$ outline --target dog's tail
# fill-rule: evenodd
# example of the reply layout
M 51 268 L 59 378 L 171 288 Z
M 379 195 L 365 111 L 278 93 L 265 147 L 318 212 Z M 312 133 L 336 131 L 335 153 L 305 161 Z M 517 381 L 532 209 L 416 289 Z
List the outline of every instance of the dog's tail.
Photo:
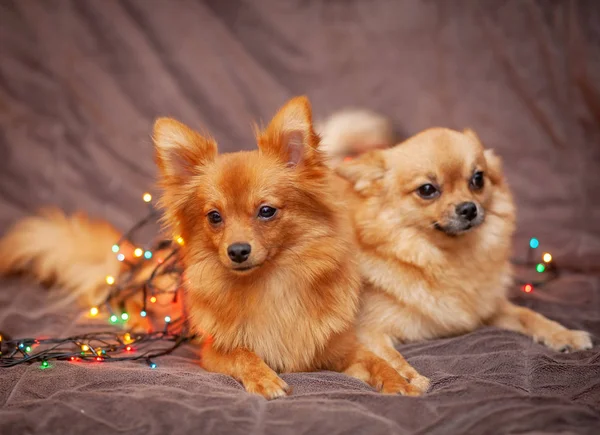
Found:
M 5 275 L 16 273 L 25 273 L 31 275 L 42 283 L 54 283 L 76 296 L 80 303 L 90 306 L 98 304 L 106 298 L 110 288 L 107 284 L 107 277 L 118 277 L 122 267 L 111 247 L 120 238 L 120 232 L 107 222 L 89 219 L 84 213 L 78 213 L 68 217 L 58 209 L 45 209 L 38 215 L 25 218 L 17 222 L 0 241 L 0 274 Z
M 316 126 L 317 133 L 321 136 L 321 148 L 328 156 L 330 162 L 335 165 L 345 159 L 353 157 L 373 149 L 392 147 L 395 143 L 395 137 L 393 125 L 390 119 L 371 111 L 363 109 L 345 109 L 334 114 Z

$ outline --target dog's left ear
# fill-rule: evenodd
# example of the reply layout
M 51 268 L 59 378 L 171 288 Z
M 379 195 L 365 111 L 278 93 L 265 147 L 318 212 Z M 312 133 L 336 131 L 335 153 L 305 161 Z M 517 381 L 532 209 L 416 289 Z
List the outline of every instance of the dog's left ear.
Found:
M 283 106 L 265 129 L 257 134 L 258 145 L 261 152 L 275 156 L 291 167 L 302 165 L 309 165 L 316 160 L 320 161 L 318 152 L 319 138 L 313 128 L 311 107 L 308 98 L 304 96 L 292 98 Z
M 493 149 L 484 149 L 484 156 L 486 160 L 487 168 L 487 174 L 494 185 L 502 183 L 503 178 L 502 171 L 502 159 L 495 153 Z M 484 148 L 483 144 L 480 139 L 476 132 L 468 128 L 463 130 L 463 134 L 470 138 L 474 140 L 483 148 Z
M 383 179 L 386 171 L 385 157 L 382 150 L 373 150 L 363 154 L 358 157 L 347 162 L 344 162 L 335 168 L 335 172 L 341 177 L 352 183 L 354 190 L 358 193 L 364 196 L 369 196 L 376 195 L 381 188 Z

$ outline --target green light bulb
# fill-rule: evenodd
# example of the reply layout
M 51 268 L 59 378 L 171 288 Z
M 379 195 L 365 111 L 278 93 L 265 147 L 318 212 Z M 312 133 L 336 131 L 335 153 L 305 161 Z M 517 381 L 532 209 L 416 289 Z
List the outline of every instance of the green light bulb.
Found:
M 541 264 L 537 264 L 536 269 L 537 272 L 542 273 L 545 271 L 545 267 L 544 265 L 540 263 Z
M 128 313 L 125 313 L 125 312 L 121 314 L 121 319 L 124 320 L 128 320 L 129 316 L 128 317 Z
M 113 314 L 112 316 L 111 314 L 110 321 L 112 323 L 116 323 L 118 319 L 118 317 L 117 316 Z

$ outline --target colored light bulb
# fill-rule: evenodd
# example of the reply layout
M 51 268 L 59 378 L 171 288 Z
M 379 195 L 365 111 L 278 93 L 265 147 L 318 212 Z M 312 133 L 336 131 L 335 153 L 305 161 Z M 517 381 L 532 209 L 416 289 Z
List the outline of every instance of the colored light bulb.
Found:
M 131 346 L 127 346 L 126 349 L 127 351 L 131 351 L 132 349 L 132 347 Z
M 44 360 L 43 362 L 42 360 L 41 368 L 48 368 L 49 366 L 49 365 L 48 361 Z
M 30 346 L 26 346 L 25 351 L 29 353 L 32 350 Z
M 95 316 L 98 315 L 99 311 L 97 307 L 92 307 L 90 310 L 90 314 L 91 316 Z
M 116 323 L 118 319 L 118 317 L 117 316 L 113 314 L 114 315 L 111 315 L 110 319 L 111 323 Z
M 109 275 L 105 278 L 107 284 L 109 285 L 113 285 L 115 282 L 115 278 L 113 276 Z
M 143 253 L 143 250 L 140 248 L 136 248 L 134 251 L 134 256 L 137 257 L 141 257 Z
M 140 316 L 142 317 L 146 317 L 147 314 L 145 310 L 143 310 L 140 312 Z
M 103 360 L 103 358 L 99 356 L 95 358 L 97 360 L 95 361 L 102 362 Z
M 536 238 L 531 238 L 529 244 L 532 249 L 535 249 L 539 247 L 539 240 Z
M 171 317 L 170 316 L 166 316 L 164 319 L 166 323 L 169 323 L 171 321 Z
M 532 292 L 533 288 L 534 287 L 530 284 L 527 284 L 523 286 L 523 291 L 527 293 L 528 293 Z
M 150 298 L 150 302 L 152 303 L 156 303 L 157 299 L 155 296 L 153 296 Z
M 119 245 L 115 244 L 113 245 L 112 246 L 112 252 L 116 253 L 119 252 L 120 248 Z
M 145 251 L 144 253 L 144 257 L 147 259 L 151 259 L 152 257 L 152 252 L 150 251 Z
M 121 314 L 121 319 L 124 320 L 128 320 L 129 316 L 128 313 L 125 312 Z
M 180 236 L 176 238 L 176 240 L 179 245 L 183 245 L 184 243 L 184 239 Z
M 76 357 L 72 356 L 71 355 L 70 359 L 72 362 L 76 361 Z
M 81 346 L 81 350 L 84 352 L 90 351 L 89 350 L 89 346 L 85 344 Z
M 125 255 L 121 253 L 120 252 L 117 256 L 118 261 L 122 262 L 123 261 L 125 260 Z
M 26 346 L 22 343 L 19 343 L 18 347 L 21 349 L 22 349 Z
M 545 267 L 544 265 L 540 263 L 541 264 L 537 264 L 536 269 L 537 272 L 539 273 L 543 273 L 545 271 Z
M 144 202 L 149 203 L 152 199 L 152 197 L 150 193 L 144 193 L 143 197 L 142 197 Z
M 157 368 L 157 364 L 153 362 L 150 362 L 149 365 L 151 369 L 153 369 Z
M 543 256 L 543 261 L 547 263 L 550 263 L 552 260 L 552 255 L 549 253 L 544 253 Z

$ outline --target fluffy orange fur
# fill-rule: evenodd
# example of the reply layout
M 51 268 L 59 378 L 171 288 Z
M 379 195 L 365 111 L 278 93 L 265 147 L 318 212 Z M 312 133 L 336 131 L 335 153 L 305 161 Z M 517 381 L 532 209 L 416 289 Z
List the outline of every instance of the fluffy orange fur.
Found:
M 345 181 L 346 195 L 350 198 L 353 222 L 360 247 L 360 269 L 366 285 L 362 294 L 358 330 L 361 341 L 375 353 L 391 362 L 394 367 L 405 366 L 406 362 L 394 348 L 394 343 L 416 341 L 466 333 L 486 324 L 492 325 L 526 334 L 556 350 L 589 349 L 592 345 L 589 334 L 583 331 L 572 331 L 526 308 L 517 306 L 507 301 L 507 289 L 511 283 L 511 238 L 515 225 L 515 209 L 509 188 L 503 175 L 500 158 L 490 150 L 485 150 L 476 134 L 470 130 L 460 132 L 442 128 L 434 128 L 425 131 L 390 149 L 370 152 L 337 168 L 337 173 Z M 457 204 L 473 203 L 479 213 L 472 226 L 457 217 Z M 435 186 L 438 192 L 428 200 L 419 195 L 419 188 L 427 183 Z M 483 172 L 483 188 L 473 188 L 473 177 L 476 172 Z
M 331 186 L 333 176 L 318 148 L 319 140 L 313 129 L 310 108 L 307 98 L 299 97 L 287 103 L 264 130 L 257 133 L 258 150 L 219 155 L 216 143 L 173 119 L 160 119 L 155 123 L 154 138 L 166 223 L 184 238 L 184 264 L 191 321 L 196 328 L 211 335 L 202 348 L 201 363 L 205 369 L 230 375 L 242 382 L 247 390 L 272 399 L 288 393 L 288 385 L 275 373 L 328 369 L 348 373 L 387 393 L 419 394 L 419 390 L 405 380 L 383 360 L 364 348 L 357 340 L 354 325 L 359 298 L 360 279 L 354 258 L 352 228 L 343 204 Z M 249 256 L 240 264 L 230 259 L 229 248 L 242 242 L 251 248 Z M 273 217 L 263 219 L 258 215 L 264 206 L 277 210 Z M 219 216 L 218 222 L 210 220 L 215 213 Z

